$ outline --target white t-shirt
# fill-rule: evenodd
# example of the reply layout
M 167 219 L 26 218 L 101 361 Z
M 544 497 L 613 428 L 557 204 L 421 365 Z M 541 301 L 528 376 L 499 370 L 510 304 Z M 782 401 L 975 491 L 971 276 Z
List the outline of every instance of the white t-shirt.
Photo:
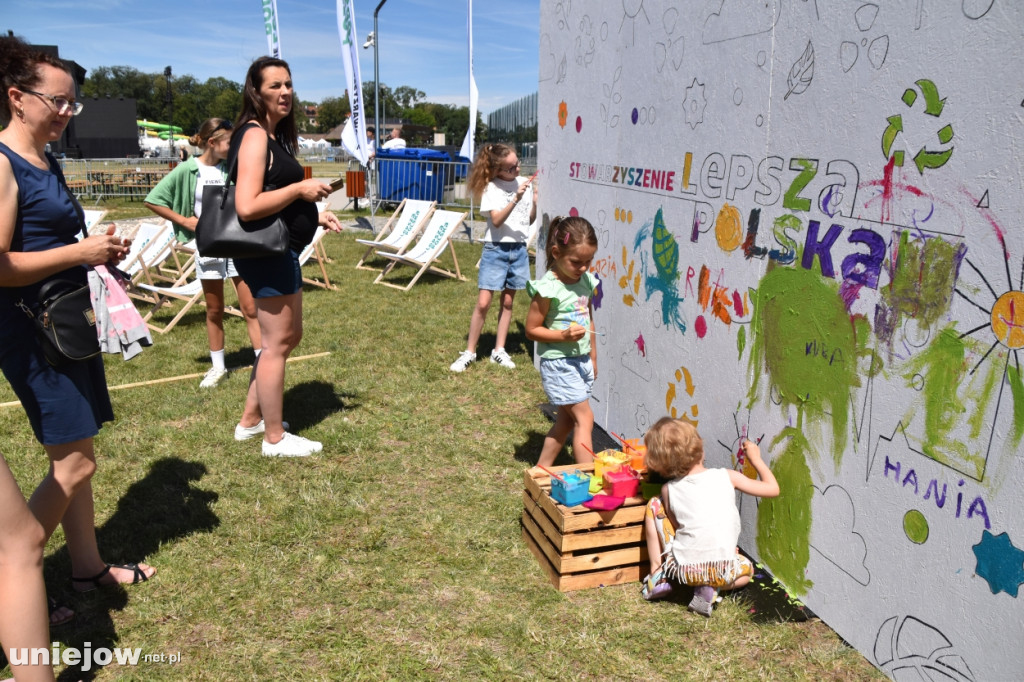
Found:
M 683 566 L 704 562 L 720 561 L 735 558 L 736 548 L 741 528 L 739 512 L 737 508 L 735 491 L 727 470 L 722 468 L 711 468 L 696 474 L 673 480 L 666 484 L 669 506 L 679 524 L 674 537 L 669 546 L 678 564 Z
M 224 180 L 223 174 L 219 167 L 206 165 L 197 159 L 198 173 L 195 194 L 194 216 L 199 217 L 201 214 L 202 198 L 205 187 L 210 186 L 224 186 Z
M 405 140 L 401 138 L 389 138 L 382 146 L 382 148 L 387 149 L 391 149 L 404 148 L 407 146 Z
M 528 178 L 520 176 L 513 180 L 503 180 L 497 177 L 488 183 L 481 197 L 480 212 L 487 215 L 487 226 L 483 241 L 498 242 L 525 242 L 529 236 L 531 210 L 533 203 L 533 193 L 532 186 L 525 191 L 522 198 L 501 226 L 495 227 L 491 219 L 491 211 L 503 209 L 513 201 L 516 192 L 521 184 L 527 182 Z

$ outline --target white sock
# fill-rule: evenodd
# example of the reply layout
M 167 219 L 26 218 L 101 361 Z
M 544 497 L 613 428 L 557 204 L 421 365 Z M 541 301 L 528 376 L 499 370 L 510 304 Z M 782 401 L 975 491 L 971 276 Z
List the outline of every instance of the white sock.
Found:
M 224 349 L 216 351 L 210 351 L 213 368 L 220 370 L 225 370 L 225 353 Z

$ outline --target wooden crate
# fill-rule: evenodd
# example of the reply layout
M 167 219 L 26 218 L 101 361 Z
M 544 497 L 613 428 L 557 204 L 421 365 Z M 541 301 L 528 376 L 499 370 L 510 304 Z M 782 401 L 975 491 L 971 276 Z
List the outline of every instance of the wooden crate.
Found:
M 550 476 L 538 467 L 524 470 L 524 511 L 521 522 L 523 538 L 554 586 L 561 592 L 640 581 L 649 571 L 643 524 L 645 505 L 642 496 L 628 498 L 622 507 L 611 511 L 595 511 L 583 506 L 565 507 L 550 497 Z M 593 465 L 551 467 L 557 473 L 578 469 L 592 474 Z

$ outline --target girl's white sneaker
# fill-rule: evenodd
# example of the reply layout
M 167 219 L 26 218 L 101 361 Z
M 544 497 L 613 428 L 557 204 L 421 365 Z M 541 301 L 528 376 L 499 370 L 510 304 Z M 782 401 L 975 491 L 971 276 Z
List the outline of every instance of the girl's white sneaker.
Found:
M 262 445 L 262 455 L 270 457 L 305 457 L 321 451 L 323 444 L 286 432 L 281 440 L 276 444 L 263 440 Z

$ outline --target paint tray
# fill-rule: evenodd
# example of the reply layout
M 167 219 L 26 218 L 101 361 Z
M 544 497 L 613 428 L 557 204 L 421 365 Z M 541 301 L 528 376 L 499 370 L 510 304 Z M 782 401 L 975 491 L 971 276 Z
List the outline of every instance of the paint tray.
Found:
M 561 504 L 569 507 L 579 505 L 593 497 L 589 491 L 590 476 L 577 470 L 573 472 L 560 474 L 563 480 L 551 477 L 551 497 Z

